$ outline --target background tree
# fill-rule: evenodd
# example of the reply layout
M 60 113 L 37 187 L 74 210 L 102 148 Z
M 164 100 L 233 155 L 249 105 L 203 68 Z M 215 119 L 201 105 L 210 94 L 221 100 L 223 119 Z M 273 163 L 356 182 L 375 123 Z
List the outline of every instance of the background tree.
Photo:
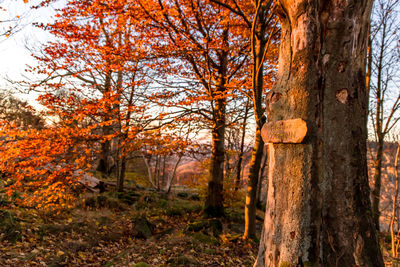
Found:
M 6 121 L 8 123 L 14 123 L 18 127 L 22 129 L 33 128 L 44 128 L 44 121 L 42 117 L 25 101 L 23 101 L 15 97 L 9 92 L 0 92 L 0 120 Z
M 375 141 L 377 145 L 377 150 L 374 161 L 373 182 L 373 186 L 371 194 L 372 202 L 372 212 L 375 225 L 377 230 L 379 230 L 379 225 L 380 211 L 379 206 L 381 193 L 382 179 L 382 165 L 383 149 L 386 137 L 396 124 L 400 118 L 398 113 L 400 106 L 400 93 L 398 93 L 398 87 L 395 82 L 396 76 L 399 71 L 398 65 L 400 61 L 398 46 L 399 36 L 397 32 L 400 26 L 398 19 L 398 13 L 399 1 L 395 0 L 384 1 L 379 0 L 375 2 L 373 17 L 373 22 L 371 28 L 372 52 L 370 53 L 371 57 L 371 65 L 370 96 L 370 115 Z
M 252 70 L 252 89 L 250 97 L 253 103 L 254 113 L 256 124 L 256 131 L 254 145 L 249 170 L 249 179 L 246 196 L 245 217 L 245 225 L 244 238 L 255 238 L 255 223 L 257 187 L 264 147 L 264 143 L 261 137 L 261 130 L 262 126 L 265 122 L 264 109 L 262 104 L 265 91 L 265 79 L 269 83 L 273 80 L 274 72 L 274 49 L 269 50 L 275 40 L 277 32 L 274 21 L 274 16 L 271 10 L 273 1 L 269 0 L 258 0 L 250 2 L 246 1 L 228 1 L 210 0 L 224 7 L 231 12 L 239 17 L 247 27 L 249 32 L 248 39 L 251 48 Z M 268 71 L 264 71 L 264 66 L 267 60 Z M 275 45 L 275 52 L 277 51 Z
M 179 0 L 175 1 L 157 1 L 139 2 L 150 22 L 150 31 L 154 34 L 150 36 L 146 30 L 146 39 L 152 41 L 152 49 L 169 65 L 163 65 L 163 71 L 167 71 L 166 76 L 175 79 L 175 85 L 166 86 L 164 91 L 159 90 L 155 94 L 156 101 L 167 100 L 166 106 L 182 109 L 181 120 L 185 117 L 202 122 L 211 130 L 212 146 L 210 179 L 208 185 L 208 192 L 205 207 L 205 214 L 217 217 L 223 215 L 223 189 L 225 150 L 225 128 L 228 123 L 226 114 L 235 110 L 228 104 L 234 97 L 238 97 L 239 89 L 244 85 L 247 62 L 247 54 L 248 46 L 243 38 L 242 25 L 222 8 L 206 1 Z
M 277 80 L 267 101 L 267 114 L 269 122 L 263 128 L 263 140 L 269 143 L 269 174 L 267 202 L 263 232 L 258 255 L 255 266 L 321 265 L 326 266 L 384 266 L 375 229 L 370 212 L 366 155 L 367 119 L 368 98 L 365 83 L 366 55 L 372 1 L 368 0 L 347 2 L 332 0 L 323 2 L 298 0 L 294 1 L 281 0 L 277 2 L 276 10 L 281 26 L 281 42 Z

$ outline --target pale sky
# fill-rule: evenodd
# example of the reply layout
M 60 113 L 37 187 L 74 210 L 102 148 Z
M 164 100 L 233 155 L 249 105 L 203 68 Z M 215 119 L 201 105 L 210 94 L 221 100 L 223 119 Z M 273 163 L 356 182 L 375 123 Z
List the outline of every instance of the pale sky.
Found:
M 49 41 L 51 37 L 49 34 L 33 26 L 32 23 L 37 22 L 42 22 L 44 23 L 50 21 L 54 12 L 55 5 L 37 10 L 38 9 L 31 9 L 31 6 L 37 3 L 37 0 L 30 0 L 27 4 L 22 0 L 0 0 L 0 6 L 7 11 L 0 11 L 0 28 L 2 31 L 0 34 L 10 25 L 15 25 L 15 21 L 8 24 L 3 22 L 10 19 L 15 18 L 19 15 L 19 30 L 8 38 L 4 36 L 0 37 L 0 89 L 11 89 L 6 79 L 8 78 L 15 81 L 22 80 L 24 75 L 30 75 L 25 73 L 26 64 L 36 64 L 27 47 L 34 48 L 38 48 L 40 44 Z M 56 5 L 60 7 L 60 1 Z

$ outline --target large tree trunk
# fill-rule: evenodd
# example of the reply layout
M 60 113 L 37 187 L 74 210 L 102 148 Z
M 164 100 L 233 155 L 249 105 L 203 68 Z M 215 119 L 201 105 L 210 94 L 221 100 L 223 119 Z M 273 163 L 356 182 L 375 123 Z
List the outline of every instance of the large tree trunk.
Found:
M 268 122 L 263 130 L 263 136 L 269 144 L 269 171 L 267 203 L 263 233 L 255 266 L 384 266 L 376 233 L 370 212 L 371 207 L 369 197 L 366 156 L 366 143 L 367 133 L 366 124 L 367 94 L 365 84 L 365 66 L 368 32 L 372 0 L 345 1 L 339 0 L 322 1 L 288 0 L 279 0 L 276 5 L 281 24 L 281 45 L 279 69 L 277 75 L 277 81 L 267 101 Z M 306 121 L 306 133 L 303 125 Z M 296 118 L 302 119 L 287 121 Z

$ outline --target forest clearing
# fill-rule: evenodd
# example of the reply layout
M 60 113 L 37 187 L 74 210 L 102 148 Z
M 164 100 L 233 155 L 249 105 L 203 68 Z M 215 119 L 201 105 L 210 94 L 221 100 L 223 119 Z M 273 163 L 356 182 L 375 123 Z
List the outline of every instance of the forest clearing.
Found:
M 4 234 L 1 244 L 0 266 L 142 266 L 250 266 L 254 261 L 257 247 L 255 242 L 240 239 L 243 232 L 243 206 L 233 207 L 228 210 L 226 217 L 221 220 L 204 219 L 201 215 L 202 205 L 197 194 L 179 193 L 168 198 L 157 192 L 151 191 L 139 192 L 128 191 L 122 194 L 88 195 L 77 208 L 57 215 L 51 214 L 44 214 L 34 210 L 11 209 L 1 211 L 0 228 Z M 257 225 L 261 228 L 260 220 Z

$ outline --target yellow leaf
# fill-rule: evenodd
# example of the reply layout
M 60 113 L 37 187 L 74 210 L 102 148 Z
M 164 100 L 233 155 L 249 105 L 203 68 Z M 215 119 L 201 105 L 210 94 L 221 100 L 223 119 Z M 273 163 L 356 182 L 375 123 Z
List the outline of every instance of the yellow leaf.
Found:
M 57 256 L 61 256 L 65 254 L 63 251 L 59 250 L 57 253 Z

